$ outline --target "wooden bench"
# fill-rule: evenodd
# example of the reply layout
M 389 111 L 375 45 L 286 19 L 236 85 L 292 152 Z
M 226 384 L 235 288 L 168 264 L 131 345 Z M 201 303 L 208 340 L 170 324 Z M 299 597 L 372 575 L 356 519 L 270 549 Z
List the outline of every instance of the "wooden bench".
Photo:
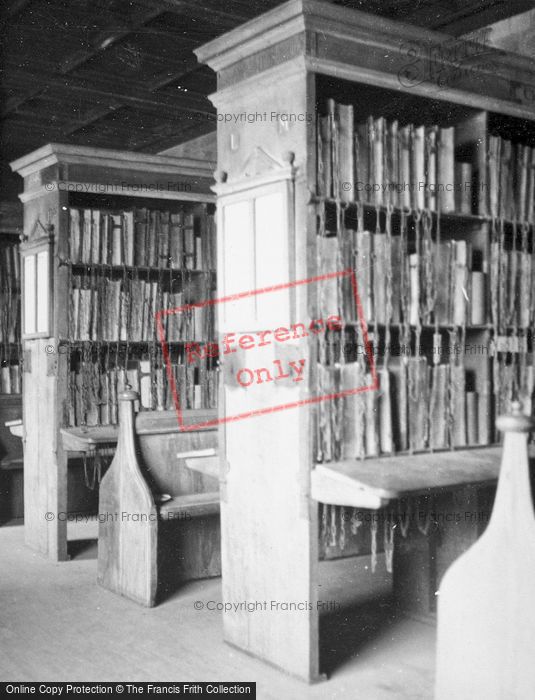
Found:
M 217 461 L 213 456 L 217 447 L 217 431 L 214 427 L 180 432 L 174 412 L 151 412 L 134 414 L 134 402 L 139 398 L 136 393 L 128 389 L 120 395 L 119 430 L 115 456 L 100 485 L 99 504 L 98 584 L 146 606 L 152 606 L 181 581 L 220 576 L 219 478 L 213 466 Z M 186 426 L 208 419 L 196 412 L 191 416 L 185 416 Z M 212 468 L 191 469 L 198 462 L 206 462 L 206 455 Z M 202 458 L 197 460 L 195 454 L 200 454 Z

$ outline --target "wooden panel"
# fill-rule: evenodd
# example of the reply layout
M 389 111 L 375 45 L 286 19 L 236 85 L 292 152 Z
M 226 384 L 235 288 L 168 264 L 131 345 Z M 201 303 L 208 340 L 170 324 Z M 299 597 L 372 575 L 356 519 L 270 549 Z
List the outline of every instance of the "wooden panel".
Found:
M 124 392 L 120 398 L 120 416 L 121 428 L 116 456 L 100 484 L 98 570 L 97 581 L 102 586 L 147 606 L 154 606 L 157 584 L 157 547 L 158 525 L 157 509 L 151 492 L 142 475 L 135 450 L 133 400 L 138 396 L 133 392 Z

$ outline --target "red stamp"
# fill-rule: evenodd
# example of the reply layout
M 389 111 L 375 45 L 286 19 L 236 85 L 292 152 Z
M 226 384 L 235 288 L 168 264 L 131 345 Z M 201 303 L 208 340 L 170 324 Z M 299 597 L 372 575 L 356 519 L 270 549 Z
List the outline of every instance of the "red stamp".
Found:
M 372 349 L 358 291 L 355 271 L 350 269 L 315 277 L 253 290 L 158 311 L 155 315 L 156 326 L 166 365 L 169 385 L 173 398 L 180 431 L 190 431 L 310 404 L 314 404 L 377 389 L 378 381 Z M 225 386 L 233 393 L 235 410 L 231 415 L 192 424 L 184 421 L 183 398 L 179 394 L 170 360 L 169 344 L 165 336 L 166 317 L 195 313 L 195 309 L 211 307 L 215 310 L 223 305 L 231 305 L 236 322 L 248 328 L 246 308 L 266 307 L 267 295 L 272 295 L 271 321 L 259 329 L 257 321 L 253 330 L 219 332 L 219 341 L 192 340 L 185 343 L 185 363 L 192 368 L 208 359 L 219 360 L 225 376 Z M 293 397 L 311 369 L 310 338 L 325 338 L 326 334 L 340 335 L 348 325 L 329 295 L 329 287 L 339 288 L 343 285 L 354 306 L 350 323 L 361 340 L 360 351 L 368 366 L 367 377 L 372 380 L 365 385 L 345 388 L 340 391 Z M 325 310 L 320 318 L 308 320 L 304 323 L 273 323 L 278 301 L 276 295 L 289 292 L 303 285 L 318 285 L 318 292 L 323 301 L 319 306 Z M 239 306 L 243 303 L 243 315 Z

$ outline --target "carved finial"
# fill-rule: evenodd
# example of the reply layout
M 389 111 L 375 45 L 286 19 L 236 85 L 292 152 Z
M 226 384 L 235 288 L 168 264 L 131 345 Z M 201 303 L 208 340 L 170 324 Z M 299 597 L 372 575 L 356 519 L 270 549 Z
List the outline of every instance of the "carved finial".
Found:
M 221 184 L 226 182 L 227 178 L 228 175 L 226 171 L 222 170 L 216 170 L 214 173 L 214 177 L 216 181 L 217 182 Z
M 524 414 L 522 408 L 522 404 L 518 401 L 513 401 L 511 404 L 511 411 L 509 414 L 498 417 L 496 424 L 497 428 L 502 432 L 513 432 L 528 433 L 535 430 L 535 420 L 531 417 Z
M 28 236 L 26 234 L 22 233 L 19 235 L 19 239 L 22 244 L 28 240 Z
M 291 151 L 287 151 L 282 154 L 282 159 L 284 163 L 289 163 L 287 164 L 292 165 L 295 159 L 295 153 Z
M 136 391 L 132 390 L 131 385 L 127 382 L 125 385 L 124 390 L 119 396 L 120 401 L 135 401 L 139 399 L 139 395 Z

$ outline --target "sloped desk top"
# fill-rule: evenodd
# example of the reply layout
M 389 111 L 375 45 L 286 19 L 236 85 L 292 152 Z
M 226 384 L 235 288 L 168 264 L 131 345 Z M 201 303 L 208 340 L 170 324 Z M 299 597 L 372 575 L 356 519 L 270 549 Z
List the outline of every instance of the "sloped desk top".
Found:
M 410 495 L 427 494 L 473 484 L 493 483 L 498 479 L 502 453 L 502 446 L 489 447 L 389 457 L 342 461 L 316 465 L 311 474 L 311 497 L 324 503 L 374 509 L 380 508 L 390 501 Z M 535 457 L 535 448 L 530 446 L 530 457 Z

